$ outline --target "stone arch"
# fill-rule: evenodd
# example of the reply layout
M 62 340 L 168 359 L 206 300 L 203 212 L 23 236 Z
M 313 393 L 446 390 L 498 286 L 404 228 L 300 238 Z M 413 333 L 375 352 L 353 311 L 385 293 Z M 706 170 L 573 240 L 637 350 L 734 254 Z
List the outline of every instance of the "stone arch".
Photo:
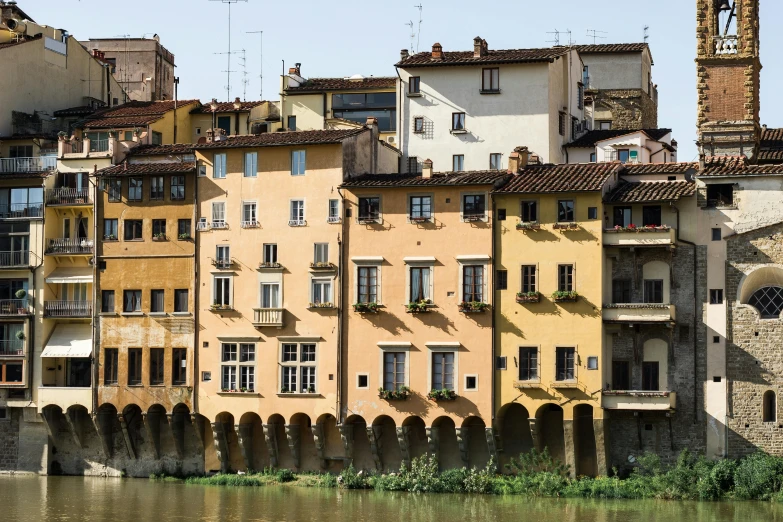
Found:
M 511 458 L 518 458 L 521 454 L 530 452 L 535 447 L 533 441 L 530 426 L 530 416 L 528 411 L 525 407 L 518 403 L 511 403 L 503 406 L 498 413 L 496 419 L 500 436 L 502 451 L 499 455 L 500 460 L 499 465 L 501 470 L 505 470 L 505 466 Z
M 69 406 L 64 415 L 64 419 L 68 425 L 69 430 L 77 447 L 82 448 L 89 446 L 87 442 L 95 433 L 95 429 L 89 411 L 85 406 L 77 404 Z
M 314 428 L 314 439 L 317 433 L 323 440 L 317 441 L 316 448 L 319 453 L 319 458 L 324 457 L 325 470 L 334 473 L 339 473 L 344 468 L 345 462 L 340 456 L 345 455 L 345 450 L 335 416 L 329 413 L 325 413 L 318 417 Z
M 671 303 L 671 298 L 670 294 L 671 286 L 671 266 L 666 262 L 659 260 L 652 260 L 645 263 L 642 267 L 642 280 L 662 280 L 662 296 L 661 303 Z M 645 296 L 646 289 L 644 287 L 647 285 L 642 285 L 643 302 L 659 302 L 656 300 L 650 300 L 651 296 Z
M 128 404 L 123 409 L 120 419 L 124 439 L 129 458 L 138 459 L 143 457 L 147 449 L 145 443 L 149 437 L 145 431 L 143 413 L 141 407 L 135 404 Z M 155 453 L 150 450 L 150 454 Z
M 143 416 L 144 427 L 150 442 L 151 449 L 154 453 L 154 458 L 158 459 L 163 453 L 174 453 L 175 449 L 168 428 L 168 418 L 165 408 L 159 404 L 152 404 Z
M 486 437 L 486 424 L 482 418 L 474 416 L 470 416 L 463 421 L 460 431 L 463 439 L 460 443 L 461 456 L 464 464 L 469 467 L 484 468 L 490 460 L 490 455 Z M 466 435 L 468 440 L 463 440 Z M 467 448 L 467 454 L 464 453 Z
M 237 434 L 235 430 L 235 419 L 233 414 L 224 411 L 215 416 L 215 420 L 212 424 L 212 429 L 215 447 L 217 454 L 221 472 L 227 472 L 234 470 L 245 469 L 244 461 L 242 457 Z
M 346 458 L 350 461 L 354 468 L 358 470 L 370 470 L 375 469 L 375 465 L 367 432 L 367 424 L 365 419 L 359 415 L 351 415 L 345 419 L 344 423 L 340 428 Z
M 752 295 L 760 289 L 764 287 L 779 287 L 783 288 L 783 266 L 775 265 L 768 265 L 756 269 L 742 276 L 738 284 L 737 291 L 737 298 L 741 304 L 748 304 Z
M 405 430 L 408 447 L 408 453 L 411 460 L 423 456 L 429 452 L 428 442 L 425 423 L 419 416 L 409 416 L 403 421 L 402 426 Z
M 441 470 L 447 469 L 460 468 L 464 465 L 462 460 L 457 436 L 456 427 L 454 420 L 446 416 L 436 418 L 431 425 L 437 436 L 437 453 L 439 464 Z
M 173 449 L 180 461 L 184 460 L 186 453 L 195 450 L 195 454 L 200 454 L 202 451 L 199 440 L 194 434 L 189 436 L 187 435 L 191 429 L 191 418 L 189 406 L 183 403 L 178 403 L 172 408 L 172 412 L 168 417 L 169 433 L 169 442 L 173 443 Z M 163 448 L 167 448 L 166 443 Z M 188 448 L 190 442 L 190 449 Z
M 291 452 L 286 433 L 286 420 L 281 414 L 273 414 L 269 416 L 265 430 L 265 436 L 268 444 L 273 444 L 273 451 L 270 452 L 270 463 L 272 460 L 272 454 L 275 454 L 277 461 L 276 468 L 295 469 L 295 461 L 294 456 Z
M 118 418 L 117 407 L 110 403 L 104 403 L 97 409 L 95 420 L 104 455 L 107 459 L 113 457 L 115 452 L 115 448 L 120 447 L 118 444 L 122 444 L 116 439 L 122 439 L 122 432 Z
M 549 403 L 540 407 L 536 413 L 536 419 L 538 438 L 536 442 L 536 446 L 542 449 L 546 448 L 552 457 L 566 463 L 564 428 L 564 413 L 562 407 L 556 404 Z
M 774 423 L 777 419 L 777 405 L 776 396 L 775 392 L 771 390 L 767 390 L 763 395 L 763 399 L 762 412 L 763 422 L 769 422 Z
M 594 411 L 592 406 L 587 404 L 576 405 L 573 413 L 574 431 L 574 448 L 575 454 L 574 458 L 575 464 L 574 476 L 586 476 L 595 477 L 598 473 L 598 462 L 596 440 L 594 429 Z
M 257 471 L 262 470 L 269 465 L 269 457 L 264 435 L 263 422 L 258 413 L 254 412 L 246 412 L 240 417 L 237 431 L 240 449 L 247 471 Z
M 310 417 L 306 414 L 299 412 L 292 416 L 289 423 L 285 428 L 287 441 L 297 468 L 303 470 L 317 471 L 321 468 L 312 431 L 312 423 Z
M 641 389 L 648 391 L 663 391 L 668 390 L 669 341 L 658 337 L 652 337 L 644 341 L 642 352 L 642 384 Z
M 394 472 L 398 471 L 402 463 L 402 456 L 397 437 L 395 421 L 390 417 L 386 415 L 382 415 L 373 419 L 372 428 L 377 450 L 373 452 L 377 464 L 381 469 Z M 371 450 L 373 441 L 371 437 Z
M 43 408 L 42 412 L 42 416 L 47 427 L 52 444 L 57 448 L 66 441 L 68 431 L 69 431 L 64 414 L 61 407 L 57 405 L 50 404 Z

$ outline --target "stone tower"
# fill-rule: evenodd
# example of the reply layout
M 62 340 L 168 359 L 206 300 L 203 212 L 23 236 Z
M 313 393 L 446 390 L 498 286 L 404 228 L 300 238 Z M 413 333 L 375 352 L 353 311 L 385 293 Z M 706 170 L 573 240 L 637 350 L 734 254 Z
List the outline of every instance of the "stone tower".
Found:
M 746 155 L 752 162 L 757 156 L 761 132 L 759 120 L 759 94 L 761 65 L 759 51 L 759 0 L 697 0 L 697 26 L 698 120 L 698 136 L 703 152 L 707 155 Z

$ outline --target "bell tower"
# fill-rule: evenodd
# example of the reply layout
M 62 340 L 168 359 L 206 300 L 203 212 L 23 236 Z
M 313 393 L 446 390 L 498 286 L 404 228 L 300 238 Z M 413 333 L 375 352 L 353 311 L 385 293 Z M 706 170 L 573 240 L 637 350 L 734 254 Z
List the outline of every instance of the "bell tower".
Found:
M 697 43 L 698 137 L 701 151 L 708 156 L 737 155 L 745 154 L 752 162 L 757 156 L 760 138 L 759 103 L 760 72 L 761 68 L 759 49 L 759 0 L 697 0 Z

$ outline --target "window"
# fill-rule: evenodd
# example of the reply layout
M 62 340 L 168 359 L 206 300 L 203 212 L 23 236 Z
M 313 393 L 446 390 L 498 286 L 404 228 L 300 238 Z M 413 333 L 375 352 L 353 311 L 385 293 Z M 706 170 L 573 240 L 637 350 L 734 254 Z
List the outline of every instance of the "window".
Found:
M 104 351 L 104 385 L 114 385 L 118 384 L 118 348 L 106 348 Z
M 299 392 L 304 393 L 315 393 L 317 384 L 316 379 L 316 345 L 307 343 L 295 344 L 297 343 L 286 343 L 282 345 L 281 371 L 282 369 L 281 390 L 282 393 L 295 393 Z
M 659 382 L 659 375 L 660 365 L 658 361 L 644 361 L 642 364 L 642 391 L 660 391 Z
M 458 113 L 452 113 L 452 131 L 461 131 L 465 130 L 465 113 L 462 112 Z
M 365 373 L 361 374 L 357 374 L 357 383 L 356 385 L 357 389 L 369 389 L 369 375 Z
M 558 291 L 565 292 L 572 292 L 574 289 L 573 277 L 574 267 L 573 265 L 558 265 Z
M 777 319 L 783 309 L 783 288 L 771 286 L 761 288 L 754 293 L 747 303 L 758 310 L 762 319 Z
M 142 385 L 142 350 L 139 348 L 130 348 L 128 351 L 128 385 L 133 386 Z
M 104 219 L 104 240 L 116 240 L 118 237 L 118 219 Z
M 482 92 L 500 92 L 499 81 L 499 68 L 486 68 L 482 70 Z
M 537 208 L 537 201 L 522 201 L 520 207 L 520 218 L 522 222 L 527 223 L 538 223 Z
M 291 153 L 292 166 L 291 171 L 291 175 L 305 175 L 306 169 L 306 150 L 296 150 Z
M 258 167 L 258 152 L 249 152 L 245 153 L 244 160 L 244 177 L 257 177 Z
M 595 152 L 591 152 L 589 156 L 589 162 L 592 163 L 596 163 L 597 161 L 597 156 Z
M 577 105 L 578 109 L 583 109 L 584 107 L 584 93 L 585 89 L 583 84 L 579 82 L 577 86 L 578 88 L 577 92 L 578 96 Z
M 478 375 L 465 375 L 465 380 L 464 391 L 478 391 Z
M 432 215 L 432 196 L 410 196 L 409 201 L 410 213 L 409 217 L 414 221 L 431 219 Z
M 160 385 L 164 384 L 164 349 L 160 348 L 152 348 L 149 350 L 150 358 L 150 364 L 149 373 L 150 385 Z
M 596 207 L 588 207 L 588 219 L 598 219 L 598 208 Z
M 537 291 L 536 278 L 536 265 L 525 265 L 527 266 L 522 266 L 521 271 L 522 282 L 521 291 L 524 294 L 532 293 Z
M 659 304 L 664 302 L 663 291 L 663 280 L 643 280 L 644 296 L 644 303 L 654 303 Z
M 562 112 L 559 112 L 558 117 L 558 129 L 559 135 L 564 136 L 565 136 L 566 130 L 566 114 Z
M 123 312 L 130 313 L 141 312 L 141 290 L 125 290 L 123 294 L 124 295 L 123 304 Z
M 155 145 L 161 145 L 163 140 L 163 136 L 161 132 L 152 131 L 152 144 Z
M 327 221 L 330 223 L 336 223 L 340 221 L 339 205 L 340 201 L 332 198 L 329 202 L 328 213 L 328 217 Z
M 763 398 L 763 422 L 776 422 L 776 396 L 774 391 L 769 390 L 764 393 Z
M 171 200 L 185 200 L 185 176 L 171 176 Z
M 358 303 L 377 303 L 378 293 L 378 267 L 358 267 Z
M 389 391 L 396 391 L 406 385 L 405 373 L 406 359 L 407 354 L 404 352 L 384 352 L 384 364 L 383 389 Z
M 556 381 L 567 381 L 575 379 L 575 348 L 571 347 L 558 347 L 556 350 Z
M 565 222 L 574 222 L 574 200 L 558 200 L 558 222 L 562 223 Z
M 613 226 L 617 227 L 621 227 L 625 228 L 632 224 L 632 211 L 631 207 L 614 207 L 613 212 Z
M 202 164 L 199 164 L 198 167 L 198 176 L 201 177 L 206 177 L 207 171 L 207 169 L 206 165 Z
M 721 289 L 711 289 L 710 292 L 710 304 L 723 304 L 723 290 Z
M 719 344 L 720 342 L 720 336 L 713 336 L 712 338 L 712 342 L 715 344 Z
M 358 221 L 377 221 L 380 217 L 380 197 L 360 197 L 358 201 L 359 212 Z
M 496 369 L 499 370 L 507 370 L 507 356 L 497 356 L 496 359 Z
M 260 288 L 260 309 L 278 309 L 280 305 L 279 295 L 280 291 L 280 285 L 277 283 L 261 283 Z
M 150 179 L 150 200 L 164 200 L 164 180 L 163 176 L 151 176 Z
M 124 239 L 127 241 L 132 241 L 143 240 L 142 234 L 142 230 L 143 220 L 124 220 Z
M 327 264 L 329 261 L 329 243 L 314 243 L 314 264 Z
M 521 347 L 519 350 L 519 381 L 531 381 L 539 379 L 538 366 L 538 347 Z
M 305 222 L 305 204 L 304 200 L 292 200 L 290 203 L 290 215 L 289 226 L 304 226 Z
M 420 92 L 420 77 L 416 76 L 412 77 L 410 77 L 409 82 L 409 91 L 407 91 L 411 94 L 419 94 Z
M 464 155 L 453 155 L 453 165 L 452 170 L 455 172 L 459 172 L 464 171 Z
M 498 153 L 491 153 L 490 156 L 489 166 L 490 170 L 502 170 L 502 154 Z
M 223 392 L 232 391 L 255 392 L 255 376 L 256 346 L 252 343 L 244 343 L 240 344 L 232 343 L 223 343 L 221 346 L 221 388 Z M 239 382 L 236 381 L 239 374 Z
M 506 209 L 497 209 L 497 220 L 500 221 L 505 221 L 507 217 Z
M 174 386 L 185 386 L 188 381 L 188 351 L 184 348 L 174 348 L 171 352 L 171 384 Z
M 507 290 L 508 286 L 508 270 L 496 270 L 495 286 L 496 290 Z
M 143 179 L 141 178 L 130 178 L 129 182 L 128 201 L 142 201 Z
M 176 289 L 174 292 L 174 313 L 187 313 L 189 310 L 189 297 L 187 289 Z
M 486 196 L 482 194 L 478 195 L 464 195 L 462 199 L 463 207 L 463 218 L 469 219 L 474 218 L 484 218 L 486 213 Z
M 151 290 L 151 294 L 150 313 L 162 313 L 165 311 L 164 296 L 164 290 Z
M 278 262 L 277 249 L 277 244 L 263 244 L 263 263 L 268 264 L 275 264 Z
M 454 368 L 455 354 L 452 352 L 437 352 L 432 354 L 432 389 L 437 390 L 454 390 Z
M 418 302 L 430 300 L 432 299 L 430 287 L 431 281 L 431 275 L 432 267 L 420 267 L 412 266 L 410 269 L 410 289 L 409 302 Z
M 424 118 L 422 117 L 415 117 L 414 120 L 414 133 L 423 133 L 424 131 Z
M 312 279 L 312 291 L 311 302 L 315 305 L 322 305 L 332 303 L 331 290 L 331 280 L 327 279 Z
M 214 228 L 225 228 L 225 216 L 226 214 L 225 209 L 226 205 L 225 202 L 212 202 L 212 219 L 211 226 Z
M 408 157 L 407 164 L 407 172 L 410 173 L 418 173 L 419 171 L 419 167 L 418 158 L 415 156 L 410 156 L 412 157 Z
M 713 228 L 711 229 L 712 237 L 712 241 L 721 241 L 722 237 L 722 232 L 720 228 Z
M 612 366 L 612 390 L 628 390 L 631 388 L 630 383 L 630 365 L 629 361 L 613 361 Z
M 232 283 L 232 276 L 215 276 L 213 280 L 213 304 L 225 307 L 230 307 L 232 303 L 231 295 Z
M 178 237 L 181 239 L 186 239 L 191 237 L 191 221 L 188 219 L 178 219 Z
M 598 370 L 598 357 L 596 356 L 589 356 L 587 359 L 587 369 L 590 370 Z
M 729 207 L 733 206 L 733 185 L 729 184 L 709 184 L 707 187 L 707 207 Z
M 396 114 L 397 97 L 396 92 L 374 93 L 352 93 L 332 94 L 332 116 L 363 124 L 371 117 L 377 119 L 378 127 L 381 132 L 392 132 L 396 130 Z
M 484 280 L 484 266 L 481 265 L 463 266 L 463 302 L 484 302 L 483 294 Z
M 153 234 L 153 238 L 162 239 L 166 237 L 166 219 L 152 219 Z
M 288 130 L 295 131 L 296 131 L 296 117 L 295 115 L 291 115 L 287 117 L 287 126 Z
M 242 227 L 253 227 L 257 225 L 257 202 L 242 202 Z
M 227 169 L 226 160 L 226 153 L 215 153 L 213 159 L 213 178 L 218 179 L 222 179 L 226 178 Z
M 101 313 L 115 313 L 115 294 L 114 290 L 102 290 L 101 295 Z
M 632 302 L 632 280 L 619 279 L 621 280 L 612 280 L 612 303 L 619 304 L 627 304 Z
M 237 381 L 238 345 L 233 343 L 223 343 L 221 346 L 221 390 L 224 392 L 233 391 L 237 391 Z
M 661 206 L 643 206 L 643 226 L 662 226 Z
M 611 130 L 612 128 L 612 122 L 610 121 L 599 121 L 601 122 L 597 122 L 600 129 L 601 130 Z
M 617 157 L 620 162 L 624 164 L 628 162 L 630 158 L 630 153 L 629 149 L 619 149 L 615 152 L 617 152 Z

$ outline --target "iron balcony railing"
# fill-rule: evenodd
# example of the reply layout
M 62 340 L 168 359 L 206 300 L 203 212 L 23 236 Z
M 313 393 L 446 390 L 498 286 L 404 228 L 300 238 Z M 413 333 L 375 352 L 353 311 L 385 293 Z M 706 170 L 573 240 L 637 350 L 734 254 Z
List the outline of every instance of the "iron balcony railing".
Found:
M 88 255 L 93 253 L 94 247 L 94 243 L 92 239 L 83 238 L 79 239 L 73 239 L 60 238 L 56 239 L 49 239 L 46 254 L 55 255 L 66 255 L 70 254 L 81 255 Z
M 46 192 L 46 204 L 54 206 L 61 205 L 84 205 L 91 204 L 90 191 L 87 189 L 82 189 L 62 187 L 61 188 L 49 189 Z
M 43 218 L 43 203 L 16 203 L 12 204 L 0 204 L 0 219 L 38 219 Z
M 92 301 L 46 301 L 44 304 L 44 313 L 46 317 L 59 317 L 68 318 L 81 317 L 88 318 L 92 316 Z
M 33 173 L 50 171 L 56 169 L 56 157 L 50 156 L 44 157 L 30 157 L 8 158 L 0 158 L 0 173 Z
M 22 299 L 0 299 L 0 315 L 6 316 L 11 315 L 27 315 L 31 313 L 31 307 L 28 298 Z
M 0 356 L 20 356 L 24 355 L 24 340 L 16 339 L 10 340 L 0 340 Z
M 30 267 L 30 251 L 0 251 L 0 267 L 6 268 L 11 267 Z

